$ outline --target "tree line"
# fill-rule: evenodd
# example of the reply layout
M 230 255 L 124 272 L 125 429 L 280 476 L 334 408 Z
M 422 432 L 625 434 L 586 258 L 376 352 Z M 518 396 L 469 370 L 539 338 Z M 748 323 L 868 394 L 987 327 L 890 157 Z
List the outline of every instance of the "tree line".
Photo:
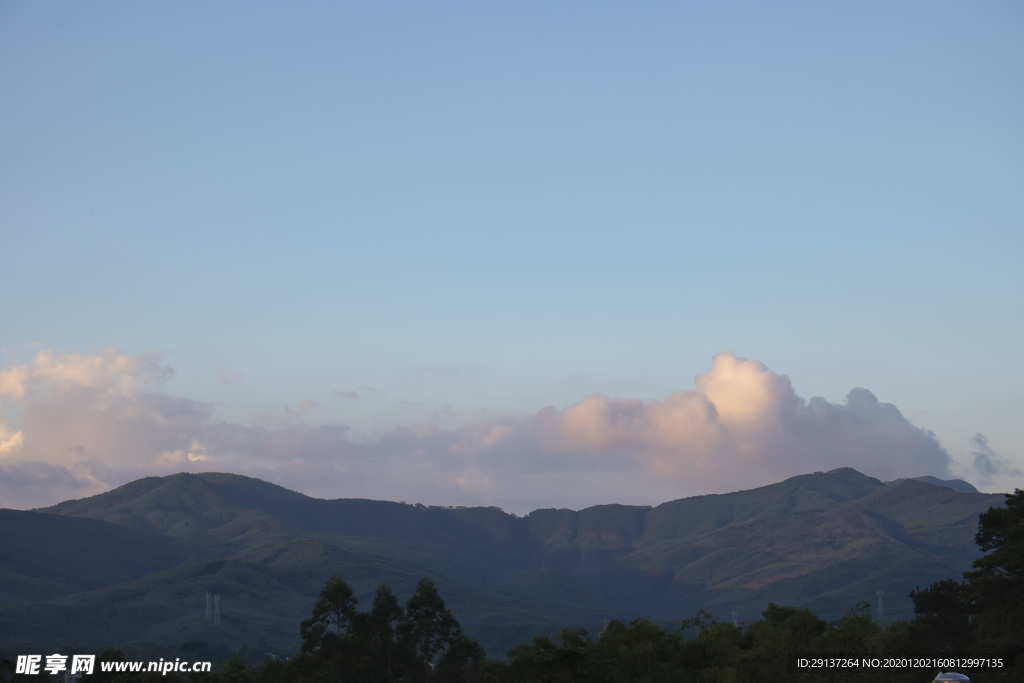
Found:
M 976 542 L 984 553 L 960 581 L 944 580 L 912 593 L 915 617 L 909 622 L 898 621 L 883 625 L 872 617 L 869 604 L 862 600 L 837 621 L 824 621 L 809 610 L 770 604 L 759 620 L 741 627 L 719 621 L 703 610 L 671 631 L 647 619 L 609 622 L 595 638 L 582 629 L 564 628 L 555 636 L 539 635 L 511 649 L 504 660 L 488 659 L 480 645 L 465 634 L 431 579 L 423 577 L 404 606 L 387 584 L 379 584 L 368 611 L 356 611 L 357 601 L 349 584 L 338 574 L 327 579 L 309 618 L 300 623 L 301 651 L 289 660 L 269 659 L 259 666 L 249 668 L 236 654 L 222 671 L 179 680 L 265 683 L 272 681 L 354 681 L 370 683 L 605 683 L 686 681 L 696 683 L 823 681 L 920 682 L 934 676 L 937 670 L 859 667 L 813 671 L 794 668 L 797 657 L 925 657 L 1001 659 L 1003 667 L 966 672 L 974 681 L 1003 682 L 1024 680 L 1024 490 L 1007 495 L 1006 507 L 993 508 L 980 516 Z M 175 681 L 175 675 L 97 676 L 92 681 Z M 11 661 L 0 662 L 0 681 L 39 680 L 15 674 Z M 123 653 L 107 650 L 100 658 L 123 657 Z

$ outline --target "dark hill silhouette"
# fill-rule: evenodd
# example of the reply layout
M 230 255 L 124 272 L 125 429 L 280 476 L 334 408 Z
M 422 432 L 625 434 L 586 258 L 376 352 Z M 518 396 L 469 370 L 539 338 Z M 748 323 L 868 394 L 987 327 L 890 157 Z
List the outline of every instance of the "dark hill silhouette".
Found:
M 4 551 L 0 556 L 0 603 L 45 601 L 67 594 L 94 589 L 139 577 L 183 561 L 185 555 L 174 547 L 170 539 L 94 520 L 71 518 L 50 514 L 0 509 L 0 536 L 3 540 Z M 91 561 L 97 556 L 102 557 L 102 562 Z
M 0 515 L 0 530 L 27 529 L 26 533 L 5 533 L 5 575 L 11 588 L 0 592 L 0 645 L 31 643 L 65 645 L 86 633 L 96 646 L 219 640 L 238 646 L 260 640 L 294 646 L 298 631 L 327 575 L 342 573 L 363 600 L 383 581 L 407 595 L 421 576 L 432 576 L 463 625 L 494 652 L 557 625 L 600 626 L 606 619 L 648 615 L 656 619 L 683 619 L 703 606 L 726 617 L 755 618 L 769 601 L 811 608 L 826 618 L 835 618 L 859 599 L 873 599 L 877 590 L 885 590 L 887 616 L 910 618 L 909 590 L 960 574 L 978 554 L 973 542 L 979 513 L 1003 502 L 1003 496 L 963 492 L 913 479 L 890 486 L 849 468 L 794 477 L 758 489 L 682 499 L 655 506 L 599 505 L 582 510 L 542 509 L 520 518 L 492 507 L 442 507 L 357 499 L 319 500 L 252 478 L 223 473 L 183 474 L 142 479 L 106 493 L 41 510 Z M 206 591 L 222 595 L 222 626 L 214 629 L 204 618 Z
M 905 481 L 917 481 L 942 487 L 946 487 L 964 493 L 978 493 L 978 490 L 971 484 L 961 479 L 949 480 L 945 480 L 929 475 L 910 479 L 902 478 L 884 483 L 889 486 L 897 485 Z

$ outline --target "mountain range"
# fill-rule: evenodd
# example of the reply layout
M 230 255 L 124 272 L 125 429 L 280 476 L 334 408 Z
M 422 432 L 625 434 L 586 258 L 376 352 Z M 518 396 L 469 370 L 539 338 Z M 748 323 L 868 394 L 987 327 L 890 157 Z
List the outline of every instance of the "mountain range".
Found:
M 493 507 L 442 507 L 357 499 L 320 500 L 256 479 L 220 472 L 144 478 L 103 494 L 32 511 L 0 510 L 0 653 L 42 648 L 158 646 L 204 641 L 285 649 L 298 647 L 298 624 L 307 617 L 328 575 L 341 573 L 367 610 L 377 583 L 387 582 L 404 601 L 422 575 L 433 578 L 451 611 L 492 656 L 500 656 L 512 645 L 561 626 L 582 626 L 595 631 L 610 619 L 643 616 L 675 624 L 703 607 L 723 620 L 751 621 L 771 602 L 809 608 L 824 618 L 835 618 L 859 600 L 868 600 L 883 621 L 912 617 L 911 590 L 945 578 L 957 578 L 979 554 L 974 542 L 979 513 L 1004 503 L 1003 495 L 978 493 L 967 482 L 923 478 L 884 483 L 848 468 L 799 476 L 758 489 L 680 499 L 653 507 L 610 504 L 580 510 L 540 509 L 520 517 Z

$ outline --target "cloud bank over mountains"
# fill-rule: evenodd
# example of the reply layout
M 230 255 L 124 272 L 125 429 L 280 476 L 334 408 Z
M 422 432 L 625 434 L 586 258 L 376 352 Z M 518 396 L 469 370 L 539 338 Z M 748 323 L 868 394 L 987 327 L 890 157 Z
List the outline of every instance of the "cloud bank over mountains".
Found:
M 685 496 L 750 488 L 806 472 L 849 466 L 881 479 L 929 474 L 949 479 L 954 462 L 932 433 L 909 423 L 895 406 L 881 402 L 867 389 L 853 388 L 842 405 L 798 396 L 787 377 L 732 353 L 721 353 L 693 385 L 662 400 L 608 397 L 597 393 L 565 408 L 546 407 L 527 417 L 491 416 L 448 430 L 429 423 L 395 429 L 373 439 L 355 439 L 343 423 L 290 423 L 277 428 L 213 421 L 214 405 L 173 395 L 165 389 L 175 373 L 155 354 L 130 355 L 111 348 L 89 355 L 40 351 L 31 363 L 0 369 L 0 507 L 27 508 L 94 494 L 140 477 L 184 471 L 227 471 L 255 476 L 319 497 L 366 497 L 438 504 L 492 504 L 520 513 L 539 507 L 573 507 L 612 502 L 653 504 Z M 305 401 L 293 413 L 300 417 L 314 406 Z

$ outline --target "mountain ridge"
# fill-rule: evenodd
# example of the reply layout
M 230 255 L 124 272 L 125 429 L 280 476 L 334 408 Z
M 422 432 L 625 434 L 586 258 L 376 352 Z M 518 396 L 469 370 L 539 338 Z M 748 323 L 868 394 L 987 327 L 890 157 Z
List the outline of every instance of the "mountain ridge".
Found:
M 29 534 L 18 537 L 0 564 L 0 576 L 17 579 L 17 592 L 0 593 L 0 647 L 24 638 L 60 640 L 62 629 L 89 623 L 89 614 L 118 614 L 101 645 L 221 638 L 236 645 L 262 640 L 292 645 L 324 579 L 340 571 L 364 599 L 383 580 L 400 592 L 409 591 L 421 575 L 433 576 L 463 625 L 490 649 L 501 648 L 557 625 L 594 626 L 609 618 L 683 619 L 701 607 L 751 618 L 771 602 L 810 607 L 829 619 L 880 589 L 886 590 L 886 614 L 910 618 L 909 589 L 959 574 L 978 554 L 972 542 L 980 512 L 1003 502 L 998 494 L 967 493 L 912 479 L 891 486 L 847 467 L 828 472 L 800 475 L 760 488 L 674 500 L 655 506 L 599 505 L 577 510 L 546 508 L 519 517 L 493 507 L 447 507 L 355 499 L 316 499 L 261 480 L 228 473 L 179 474 L 141 479 L 103 494 L 28 512 L 0 510 L 0 529 L 30 520 L 54 533 L 81 535 L 78 554 L 64 562 Z M 215 630 L 202 618 L 207 591 L 223 594 L 223 627 Z M 29 576 L 17 567 L 44 556 L 55 575 Z M 91 539 L 103 556 L 72 569 Z M 126 562 L 141 550 L 145 561 Z

